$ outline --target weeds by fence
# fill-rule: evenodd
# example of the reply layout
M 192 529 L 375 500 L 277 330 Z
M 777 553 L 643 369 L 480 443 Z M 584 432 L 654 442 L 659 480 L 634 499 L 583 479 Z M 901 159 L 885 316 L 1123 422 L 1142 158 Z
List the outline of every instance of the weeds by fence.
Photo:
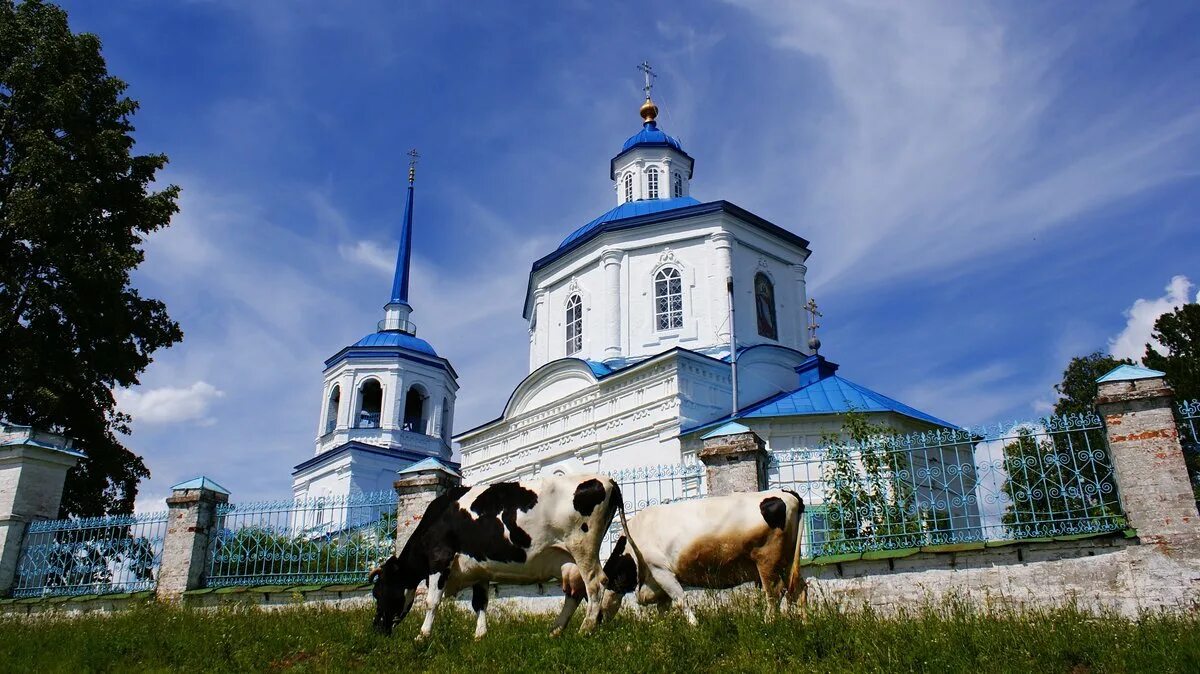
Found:
M 391 554 L 395 543 L 397 497 L 392 490 L 357 495 L 222 505 L 217 509 L 218 535 L 212 549 L 206 583 L 210 587 L 275 584 L 311 584 L 364 582 L 372 566 Z
M 1118 530 L 1125 527 L 1101 420 L 1094 414 L 1045 417 L 1033 422 L 1004 424 L 978 429 L 939 429 L 920 433 L 875 437 L 868 440 L 772 454 L 768 475 L 771 487 L 796 490 L 810 507 L 806 555 L 815 556 L 998 540 L 1030 539 Z
M 26 531 L 12 594 L 16 597 L 121 593 L 155 589 L 160 566 L 167 519 L 166 511 L 148 514 L 78 519 L 32 521 Z

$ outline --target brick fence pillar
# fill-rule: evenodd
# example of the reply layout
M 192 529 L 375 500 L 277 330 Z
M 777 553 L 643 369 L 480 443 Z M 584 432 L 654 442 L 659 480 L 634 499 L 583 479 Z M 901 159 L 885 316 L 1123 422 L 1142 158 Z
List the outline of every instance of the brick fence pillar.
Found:
M 172 495 L 166 501 L 168 508 L 168 519 L 157 589 L 157 598 L 168 600 L 178 599 L 185 591 L 201 588 L 212 542 L 218 526 L 216 507 L 229 501 L 229 491 L 208 478 L 200 477 L 172 486 Z
M 1200 540 L 1200 520 L 1184 460 L 1173 411 L 1173 392 L 1164 380 L 1162 372 L 1124 364 L 1100 378 L 1097 407 L 1105 422 L 1110 452 L 1123 508 L 1131 526 L 1136 529 L 1142 542 L 1170 547 Z
M 15 579 L 24 534 L 29 521 L 58 518 L 66 474 L 85 455 L 71 448 L 71 441 L 64 437 L 35 430 L 29 427 L 0 424 L 0 597 L 7 596 Z
M 461 485 L 462 478 L 458 473 L 434 459 L 426 459 L 398 472 L 394 486 L 398 500 L 395 551 L 397 555 L 401 552 L 422 518 L 429 504 L 436 498 L 450 489 Z
M 708 495 L 723 495 L 738 492 L 750 492 L 759 491 L 766 488 L 766 467 L 768 458 L 763 440 L 748 428 L 735 422 L 730 422 L 703 436 L 703 446 L 699 453 L 699 458 L 706 467 Z

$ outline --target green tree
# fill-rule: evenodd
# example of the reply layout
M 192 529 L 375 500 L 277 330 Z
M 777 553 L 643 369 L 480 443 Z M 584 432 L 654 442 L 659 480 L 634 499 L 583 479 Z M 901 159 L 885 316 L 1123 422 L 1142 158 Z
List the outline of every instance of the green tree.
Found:
M 1146 367 L 1160 370 L 1166 374 L 1166 379 L 1174 390 L 1177 400 L 1191 400 L 1200 399 L 1200 304 L 1190 303 L 1182 306 L 1172 312 L 1161 315 L 1155 322 L 1152 338 L 1166 348 L 1166 353 L 1161 353 L 1148 343 L 1143 361 Z
M 38 0 L 0 0 L 0 377 L 0 416 L 19 424 L 30 424 L 75 438 L 88 457 L 67 476 L 62 514 L 91 515 L 131 512 L 139 480 L 150 475 L 142 460 L 123 446 L 117 434 L 129 434 L 129 417 L 116 410 L 112 388 L 135 385 L 156 350 L 180 341 L 182 334 L 160 301 L 144 298 L 130 285 L 130 272 L 143 261 L 142 243 L 148 234 L 167 225 L 177 209 L 177 186 L 151 190 L 156 173 L 168 161 L 164 155 L 134 155 L 131 118 L 139 104 L 125 95 L 126 83 L 108 73 L 96 35 L 71 33 L 64 10 Z
M 1073 358 L 1064 371 L 1060 382 L 1053 387 L 1060 397 L 1053 408 L 1056 415 L 1087 414 L 1093 412 L 1098 391 L 1097 379 L 1122 364 L 1134 364 L 1130 359 L 1118 359 L 1102 352 L 1097 351 L 1087 355 Z
M 924 518 L 934 515 L 918 510 L 910 454 L 892 442 L 898 432 L 887 426 L 871 423 L 864 413 L 852 410 L 844 415 L 841 432 L 823 435 L 823 443 L 828 449 L 823 477 L 827 487 L 825 503 L 828 526 L 823 554 L 834 554 L 886 547 L 904 547 L 920 544 Z

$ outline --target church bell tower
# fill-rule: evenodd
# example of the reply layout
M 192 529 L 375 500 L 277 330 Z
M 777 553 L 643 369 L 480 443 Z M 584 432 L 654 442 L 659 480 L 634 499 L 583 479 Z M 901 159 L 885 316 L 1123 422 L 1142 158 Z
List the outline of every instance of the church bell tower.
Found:
M 416 150 L 412 150 L 409 170 L 407 193 L 391 293 L 376 331 L 344 348 L 325 361 L 323 393 L 314 456 L 293 469 L 293 493 L 298 498 L 348 495 L 390 489 L 398 471 L 430 457 L 453 469 L 450 441 L 458 376 L 448 360 L 438 355 L 430 343 L 417 337 L 408 295 L 412 244 Z

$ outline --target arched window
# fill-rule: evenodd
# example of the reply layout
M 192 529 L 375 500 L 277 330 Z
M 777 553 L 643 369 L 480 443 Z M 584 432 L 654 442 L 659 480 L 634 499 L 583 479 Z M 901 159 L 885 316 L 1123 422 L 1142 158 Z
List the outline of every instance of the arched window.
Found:
M 624 179 L 624 187 L 625 201 L 629 202 L 633 200 L 633 173 L 626 173 Z
M 647 199 L 655 199 L 659 198 L 659 181 L 658 170 L 652 166 L 651 168 L 647 169 Z
M 675 172 L 673 182 L 673 197 L 678 198 L 683 196 L 683 183 L 681 175 Z
M 376 379 L 370 379 L 362 383 L 359 389 L 359 413 L 356 425 L 359 428 L 379 428 L 380 420 L 383 393 L 381 384 Z
M 566 305 L 565 323 L 566 329 L 566 355 L 571 355 L 582 350 L 583 339 L 582 334 L 582 303 L 579 295 L 572 295 Z
M 334 385 L 330 394 L 327 406 L 325 432 L 327 434 L 332 432 L 336 429 L 338 412 L 340 405 L 340 385 Z
M 754 284 L 758 333 L 762 336 L 774 340 L 778 338 L 775 303 L 773 284 L 769 278 L 763 273 L 759 272 L 755 275 Z
M 683 328 L 683 303 L 681 274 L 678 269 L 667 267 L 657 273 L 654 280 L 655 318 L 656 329 L 661 331 Z
M 450 421 L 450 406 L 447 398 L 443 399 L 441 414 L 441 427 L 442 437 L 448 442 L 451 434 Z
M 402 430 L 425 434 L 426 430 L 425 410 L 427 401 L 427 397 L 419 386 L 414 385 L 409 388 L 405 398 L 404 415 Z

